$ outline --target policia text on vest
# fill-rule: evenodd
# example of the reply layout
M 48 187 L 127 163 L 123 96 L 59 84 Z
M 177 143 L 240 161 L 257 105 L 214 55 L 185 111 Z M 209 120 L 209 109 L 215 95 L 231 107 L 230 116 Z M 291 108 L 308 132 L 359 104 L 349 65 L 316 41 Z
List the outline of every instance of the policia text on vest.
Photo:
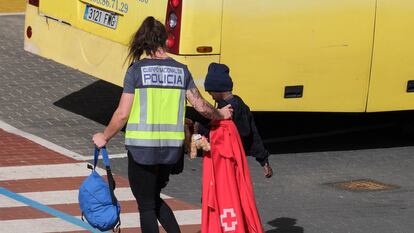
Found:
M 144 86 L 164 86 L 179 87 L 184 88 L 184 72 L 182 68 L 173 67 L 167 66 L 145 66 L 141 68 L 142 76 L 142 81 Z

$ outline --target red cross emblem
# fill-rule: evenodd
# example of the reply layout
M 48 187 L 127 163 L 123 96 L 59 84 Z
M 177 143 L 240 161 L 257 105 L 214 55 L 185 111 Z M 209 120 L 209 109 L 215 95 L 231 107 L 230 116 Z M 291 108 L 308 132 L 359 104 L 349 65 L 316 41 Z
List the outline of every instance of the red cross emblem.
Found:
M 224 229 L 225 232 L 230 231 L 235 231 L 236 229 L 237 222 L 236 215 L 233 208 L 229 208 L 231 209 L 223 209 L 223 214 L 220 215 L 221 225 Z

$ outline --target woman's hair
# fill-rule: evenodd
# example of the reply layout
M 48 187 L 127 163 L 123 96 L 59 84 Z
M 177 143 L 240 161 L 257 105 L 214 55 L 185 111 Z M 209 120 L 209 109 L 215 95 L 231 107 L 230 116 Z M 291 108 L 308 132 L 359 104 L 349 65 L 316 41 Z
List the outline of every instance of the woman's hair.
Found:
M 157 51 L 158 48 L 165 48 L 167 37 L 167 33 L 164 25 L 153 17 L 149 15 L 142 23 L 135 34 L 131 39 L 129 47 L 129 53 L 127 58 L 132 62 L 139 60 L 144 52 L 148 55 L 153 54 Z

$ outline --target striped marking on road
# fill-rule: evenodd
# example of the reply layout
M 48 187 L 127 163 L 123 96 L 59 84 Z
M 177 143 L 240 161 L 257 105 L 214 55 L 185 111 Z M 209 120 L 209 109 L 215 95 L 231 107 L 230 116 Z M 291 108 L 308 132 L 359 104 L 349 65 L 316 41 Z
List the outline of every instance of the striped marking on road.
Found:
M 59 178 L 37 179 L 32 179 L 5 181 L 0 181 L 0 187 L 2 187 L 17 193 L 30 192 L 41 192 L 48 191 L 67 190 L 71 190 L 78 189 L 83 181 L 84 181 L 85 177 L 61 177 Z M 116 187 L 118 188 L 125 187 L 129 187 L 129 182 L 122 177 L 115 175 L 113 176 L 116 181 Z M 106 176 L 102 176 L 104 180 L 107 180 Z
M 1 194 L 15 200 L 17 200 L 31 206 L 32 207 L 38 210 L 49 214 L 60 219 L 84 229 L 86 229 L 94 233 L 99 233 L 99 231 L 98 231 L 80 219 L 57 210 L 41 204 L 41 203 L 28 199 L 20 195 L 10 191 L 1 187 L 0 188 L 0 194 Z
M 78 188 L 82 182 L 92 171 L 86 168 L 87 163 L 74 160 L 40 146 L 30 141 L 0 130 L 0 143 L 11 151 L 0 155 L 4 158 L 0 164 L 0 186 L 2 190 L 7 189 L 10 195 L 5 192 L 0 193 L 0 226 L 8 232 L 90 232 L 84 223 L 79 222 L 80 211 L 78 201 Z M 139 215 L 137 205 L 130 189 L 128 180 L 115 174 L 114 176 L 117 183 L 115 193 L 121 205 L 122 232 L 139 232 Z M 198 206 L 192 205 L 162 194 L 161 196 L 174 212 L 183 232 L 189 232 L 194 233 L 200 231 L 201 211 Z M 97 168 L 98 174 L 106 175 L 105 169 Z M 13 150 L 20 152 L 13 154 Z M 24 150 L 18 150 L 21 146 Z
M 181 225 L 180 228 L 181 232 L 184 233 L 200 233 L 200 225 Z M 122 233 L 135 233 L 140 232 L 140 229 L 138 228 L 126 228 L 122 227 Z M 64 232 L 67 233 L 91 233 L 88 231 L 67 231 L 69 232 Z M 159 232 L 162 233 L 168 233 L 161 227 L 159 227 Z M 53 232 L 54 233 L 61 233 L 60 231 L 58 232 Z M 49 232 L 49 233 L 53 233 L 51 232 Z
M 61 177 L 69 177 L 88 176 L 91 172 L 91 170 L 87 169 L 87 163 L 67 163 L 65 164 L 39 165 L 25 166 L 20 166 L 2 167 L 0 171 L 0 181 L 11 180 L 36 179 L 56 178 Z M 106 171 L 98 167 L 96 170 L 99 174 L 106 174 Z
M 38 219 L 25 219 L 11 220 L 1 221 L 2 229 L 13 229 L 13 232 L 29 232 L 33 233 L 48 232 L 55 232 L 74 231 L 85 230 L 80 227 L 66 222 L 58 218 L 40 218 Z M 201 224 L 200 220 L 201 218 L 201 209 L 195 210 L 181 210 L 173 211 L 179 225 L 190 225 Z M 139 213 L 126 213 L 121 215 L 122 228 L 135 228 L 140 227 L 139 220 Z M 81 218 L 78 215 L 77 218 Z
M 41 212 L 29 206 L 18 206 L 20 207 L 0 208 L 0 220 L 12 220 L 32 218 L 48 218 L 52 217 L 49 213 Z M 78 216 L 81 212 L 78 203 L 74 203 L 72 204 L 67 204 L 49 205 L 49 207 L 68 214 L 74 216 Z M 168 205 L 171 209 L 178 210 L 194 210 L 200 208 L 183 202 L 173 198 L 170 199 L 166 199 L 164 200 Z M 130 201 L 120 201 L 121 209 L 122 213 L 136 213 L 138 208 L 135 199 Z
M 66 190 L 62 191 L 56 191 L 38 192 L 18 193 L 27 198 L 41 203 L 45 205 L 67 204 L 78 203 L 78 190 Z M 130 188 L 115 188 L 115 194 L 118 200 L 120 201 L 135 200 Z M 22 203 L 8 198 L 4 196 L 0 196 L 0 208 L 4 208 L 24 206 L 26 205 Z M 166 195 L 161 194 L 161 199 L 169 199 L 172 198 Z

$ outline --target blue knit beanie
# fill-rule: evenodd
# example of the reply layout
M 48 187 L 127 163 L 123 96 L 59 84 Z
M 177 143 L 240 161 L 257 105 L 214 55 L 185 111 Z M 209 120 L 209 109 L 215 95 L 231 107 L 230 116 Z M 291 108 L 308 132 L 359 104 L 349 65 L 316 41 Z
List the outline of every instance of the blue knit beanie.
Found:
M 215 63 L 211 63 L 208 68 L 208 72 L 206 76 L 204 84 L 205 90 L 206 91 L 217 92 L 221 92 L 232 91 L 233 87 L 233 83 L 231 78 L 229 74 L 229 69 L 226 65 L 222 64 Z

